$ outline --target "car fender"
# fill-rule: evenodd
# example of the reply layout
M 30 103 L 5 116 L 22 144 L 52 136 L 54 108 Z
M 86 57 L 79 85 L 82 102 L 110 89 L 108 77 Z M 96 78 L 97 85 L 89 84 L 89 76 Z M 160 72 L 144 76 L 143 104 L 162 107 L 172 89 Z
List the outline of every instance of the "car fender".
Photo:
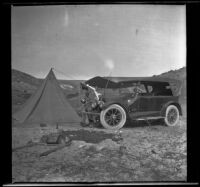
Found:
M 104 110 L 108 107 L 113 104 L 116 104 L 122 107 L 126 112 L 128 115 L 128 110 L 126 106 L 123 104 L 118 102 L 110 101 L 108 102 L 107 102 L 103 105 L 102 110 Z
M 178 108 L 180 115 L 182 115 L 182 111 L 181 106 L 179 103 L 172 101 L 168 101 L 170 102 L 165 103 L 162 108 L 161 111 L 161 116 L 165 117 L 163 116 L 165 116 L 165 112 L 168 106 L 170 105 L 174 105 Z

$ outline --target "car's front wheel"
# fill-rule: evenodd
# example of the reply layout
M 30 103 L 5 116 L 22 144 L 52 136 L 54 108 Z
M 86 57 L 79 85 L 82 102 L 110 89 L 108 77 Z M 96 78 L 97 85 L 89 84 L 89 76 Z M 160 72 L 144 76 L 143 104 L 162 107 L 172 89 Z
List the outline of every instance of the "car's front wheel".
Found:
M 113 104 L 106 108 L 106 109 L 101 111 L 100 117 L 100 121 L 103 126 L 104 127 L 108 129 L 115 130 L 117 130 L 121 128 L 125 125 L 127 117 L 126 114 L 125 110 L 119 105 L 117 104 Z
M 179 121 L 179 112 L 178 108 L 174 105 L 169 105 L 166 110 L 165 116 L 164 120 L 166 125 L 169 126 L 173 126 L 177 125 L 177 124 Z

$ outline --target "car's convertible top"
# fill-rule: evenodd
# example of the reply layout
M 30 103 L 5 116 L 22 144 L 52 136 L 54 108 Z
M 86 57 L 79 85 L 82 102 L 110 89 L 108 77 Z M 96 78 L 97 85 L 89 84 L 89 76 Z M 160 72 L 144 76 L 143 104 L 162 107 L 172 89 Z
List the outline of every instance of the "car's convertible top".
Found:
M 141 81 L 145 82 L 143 81 L 154 82 L 169 82 L 167 83 L 172 82 L 180 82 L 179 80 L 175 79 L 160 77 L 103 77 L 106 79 L 117 83 L 122 82 L 128 82 L 132 81 L 132 82 L 137 81 Z
M 173 86 L 173 91 L 174 95 L 177 95 L 180 89 L 181 85 L 181 81 L 174 79 L 167 78 L 153 77 L 104 77 L 96 76 L 86 81 L 85 83 L 90 85 L 91 86 L 99 88 L 115 89 L 119 88 L 123 88 L 130 87 L 137 83 L 146 84 L 158 87 L 169 86 Z
M 151 77 L 104 77 L 96 76 L 86 81 L 85 83 L 95 87 L 102 88 L 117 88 L 126 87 L 132 85 L 132 83 L 136 83 L 141 82 L 139 83 L 157 84 L 163 84 L 172 83 L 181 84 L 181 81 L 174 79 L 169 78 Z
M 97 76 L 95 77 L 94 77 L 86 81 L 85 84 L 89 84 L 91 86 L 99 88 L 120 88 L 120 87 L 119 83 L 113 81 L 108 79 L 109 78 Z

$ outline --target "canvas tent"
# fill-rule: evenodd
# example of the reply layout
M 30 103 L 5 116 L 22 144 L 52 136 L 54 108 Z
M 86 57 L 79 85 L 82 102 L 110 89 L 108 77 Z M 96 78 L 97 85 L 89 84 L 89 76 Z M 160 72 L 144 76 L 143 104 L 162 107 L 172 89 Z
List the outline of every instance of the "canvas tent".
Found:
M 13 116 L 14 119 L 21 123 L 45 123 L 49 124 L 68 123 L 78 123 L 81 121 L 79 117 L 76 112 L 68 102 L 62 91 L 56 78 L 52 70 L 53 69 L 51 69 L 40 88 L 39 88 L 33 96 L 26 102 L 20 111 L 16 112 Z

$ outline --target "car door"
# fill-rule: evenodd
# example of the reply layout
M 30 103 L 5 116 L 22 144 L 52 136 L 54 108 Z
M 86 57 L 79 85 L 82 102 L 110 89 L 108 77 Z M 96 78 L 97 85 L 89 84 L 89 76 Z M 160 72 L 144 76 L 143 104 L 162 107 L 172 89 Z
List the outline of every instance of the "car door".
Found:
M 157 101 L 155 97 L 146 95 L 142 95 L 140 96 L 139 97 L 138 115 L 141 116 L 154 116 L 158 114 L 160 112 L 157 109 L 156 104 L 157 106 Z
M 152 99 L 152 103 L 155 103 L 152 106 L 152 110 L 155 111 L 156 111 L 160 112 L 165 103 L 166 103 L 171 100 L 172 94 L 171 90 L 168 88 L 167 87 L 168 84 L 166 83 L 156 83 L 156 87 L 154 84 L 154 89 Z
M 142 84 L 141 83 L 140 87 L 142 91 L 139 95 L 139 99 L 138 112 L 138 116 L 154 116 L 158 115 L 159 111 L 157 105 L 158 104 L 157 101 L 156 97 L 154 96 L 150 93 L 152 90 L 153 89 L 151 85 L 149 88 L 149 86 Z
M 155 106 L 155 102 L 154 98 L 150 95 L 149 94 L 147 90 L 144 85 L 145 84 L 140 84 L 139 89 L 140 93 L 138 93 L 137 100 L 133 103 L 135 104 L 133 104 L 135 108 L 134 109 L 134 113 L 131 114 L 132 117 L 139 117 L 144 116 L 153 115 L 157 113 L 158 113 L 158 112 L 154 110 Z M 132 107 L 133 109 L 133 106 Z

